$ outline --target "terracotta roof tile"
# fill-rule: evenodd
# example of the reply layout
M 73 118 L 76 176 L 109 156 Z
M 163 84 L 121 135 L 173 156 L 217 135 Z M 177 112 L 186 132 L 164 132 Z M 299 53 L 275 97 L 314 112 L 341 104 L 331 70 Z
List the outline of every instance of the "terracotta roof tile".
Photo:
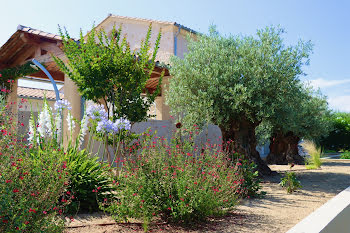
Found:
M 18 87 L 17 89 L 17 93 L 18 97 L 25 98 L 38 98 L 43 99 L 45 94 L 47 99 L 52 100 L 56 99 L 55 92 L 51 90 L 38 89 L 34 88 L 22 87 Z M 64 96 L 61 92 L 60 95 L 61 100 Z
M 17 30 L 33 34 L 48 38 L 52 39 L 61 40 L 63 39 L 58 35 L 46 32 L 40 30 L 25 26 L 21 25 L 18 25 Z

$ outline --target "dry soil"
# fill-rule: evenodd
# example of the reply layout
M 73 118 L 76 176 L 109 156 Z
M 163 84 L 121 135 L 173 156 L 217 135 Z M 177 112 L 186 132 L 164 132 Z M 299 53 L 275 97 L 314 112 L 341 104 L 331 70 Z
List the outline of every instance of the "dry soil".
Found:
M 170 225 L 159 222 L 154 224 L 150 227 L 151 232 L 226 232 L 265 233 L 281 233 L 285 232 L 337 194 L 350 185 L 350 160 L 328 159 L 324 161 L 321 169 L 313 170 L 306 170 L 304 166 L 295 166 L 291 169 L 286 165 L 270 165 L 271 169 L 278 172 L 278 174 L 264 179 L 263 185 L 263 190 L 267 192 L 266 196 L 261 199 L 254 199 L 246 200 L 227 216 L 220 218 L 211 219 L 208 223 L 193 226 L 192 228 L 185 228 L 178 226 Z M 110 217 L 103 214 L 96 214 L 92 215 L 79 215 L 73 222 L 67 223 L 67 232 L 72 233 L 101 233 L 124 232 L 142 232 L 142 227 L 140 223 L 116 224 Z M 279 186 L 279 182 L 284 173 L 290 170 L 295 171 L 303 187 L 302 189 L 292 194 L 287 194 L 286 191 Z

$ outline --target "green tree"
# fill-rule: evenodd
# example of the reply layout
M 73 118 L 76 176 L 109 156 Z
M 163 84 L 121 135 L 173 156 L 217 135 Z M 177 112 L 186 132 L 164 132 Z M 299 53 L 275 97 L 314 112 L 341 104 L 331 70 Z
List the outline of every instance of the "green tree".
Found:
M 331 124 L 332 128 L 332 129 L 329 134 L 321 138 L 320 143 L 322 147 L 326 149 L 339 151 L 342 150 L 350 150 L 350 113 L 342 112 L 334 112 L 336 113 L 332 113 L 328 120 L 329 124 Z
M 159 31 L 153 50 L 150 45 L 150 40 L 152 32 L 152 25 L 150 25 L 145 38 L 141 43 L 140 51 L 132 51 L 126 37 L 121 38 L 122 28 L 118 29 L 114 28 L 111 33 L 112 37 L 109 37 L 103 29 L 98 31 L 94 27 L 85 38 L 80 32 L 80 40 L 76 41 L 71 38 L 66 30 L 64 34 L 60 28 L 60 34 L 63 40 L 63 51 L 67 59 L 66 63 L 57 57 L 53 58 L 63 72 L 71 79 L 75 82 L 81 95 L 87 99 L 98 103 L 102 102 L 106 107 L 108 114 L 113 113 L 114 120 L 118 118 L 126 118 L 132 122 L 138 122 L 148 119 L 147 111 L 154 101 L 159 92 L 163 73 L 155 91 L 151 92 L 146 89 L 146 82 L 151 76 L 156 64 L 155 59 L 158 51 L 161 35 Z
M 304 164 L 304 159 L 299 155 L 298 146 L 300 139 L 306 139 L 317 140 L 322 136 L 327 135 L 331 127 L 328 120 L 330 112 L 326 98 L 320 92 L 316 92 L 312 89 L 308 87 L 301 87 L 297 89 L 290 89 L 286 99 L 285 104 L 281 106 L 281 108 L 276 110 L 274 115 L 269 120 L 272 126 L 272 132 L 270 140 L 270 153 L 265 160 L 269 163 L 280 164 L 294 163 L 299 164 Z
M 308 58 L 312 46 L 310 42 L 300 42 L 295 46 L 285 46 L 282 37 L 283 29 L 270 27 L 257 31 L 257 36 L 221 36 L 212 26 L 209 35 L 199 35 L 197 41 L 189 40 L 188 51 L 183 60 L 173 56 L 170 73 L 175 77 L 170 80 L 169 90 L 167 96 L 167 101 L 174 113 L 183 113 L 183 123 L 188 124 L 210 122 L 218 125 L 222 132 L 224 141 L 233 140 L 237 151 L 246 155 L 257 164 L 260 172 L 268 175 L 271 171 L 261 159 L 255 148 L 256 144 L 255 129 L 263 120 L 269 118 L 280 105 L 284 103 L 284 91 L 287 87 L 295 85 L 299 82 L 298 77 L 303 74 L 302 66 L 308 63 Z

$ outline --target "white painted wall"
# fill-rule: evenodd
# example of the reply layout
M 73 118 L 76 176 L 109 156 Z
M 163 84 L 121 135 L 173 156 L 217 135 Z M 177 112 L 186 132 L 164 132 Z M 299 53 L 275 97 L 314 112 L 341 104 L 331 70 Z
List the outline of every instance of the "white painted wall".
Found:
M 305 218 L 300 222 L 288 231 L 287 233 L 350 233 L 350 185 L 349 187 L 330 200 L 318 209 Z

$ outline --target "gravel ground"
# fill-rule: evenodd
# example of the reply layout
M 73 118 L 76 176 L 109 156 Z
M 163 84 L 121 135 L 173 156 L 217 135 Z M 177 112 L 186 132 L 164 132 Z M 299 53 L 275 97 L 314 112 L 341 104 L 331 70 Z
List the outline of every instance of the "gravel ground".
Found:
M 271 169 L 278 172 L 278 175 L 267 177 L 262 185 L 267 194 L 264 198 L 247 200 L 239 205 L 236 210 L 231 213 L 227 216 L 220 218 L 210 219 L 208 223 L 194 226 L 190 229 L 172 225 L 165 224 L 160 222 L 153 224 L 150 228 L 151 232 L 229 232 L 262 233 L 281 233 L 285 232 L 323 204 L 350 185 L 350 160 L 328 159 L 324 161 L 321 169 L 313 170 L 306 170 L 304 166 L 295 165 L 292 169 L 297 175 L 303 187 L 302 189 L 292 194 L 288 194 L 278 184 L 283 173 L 290 170 L 289 166 L 285 165 L 270 165 Z M 115 224 L 111 218 L 102 214 L 96 214 L 92 215 L 80 215 L 72 222 L 68 224 L 67 232 L 72 233 L 101 233 L 124 232 L 142 232 L 142 228 L 141 224 L 137 222 L 125 224 Z

